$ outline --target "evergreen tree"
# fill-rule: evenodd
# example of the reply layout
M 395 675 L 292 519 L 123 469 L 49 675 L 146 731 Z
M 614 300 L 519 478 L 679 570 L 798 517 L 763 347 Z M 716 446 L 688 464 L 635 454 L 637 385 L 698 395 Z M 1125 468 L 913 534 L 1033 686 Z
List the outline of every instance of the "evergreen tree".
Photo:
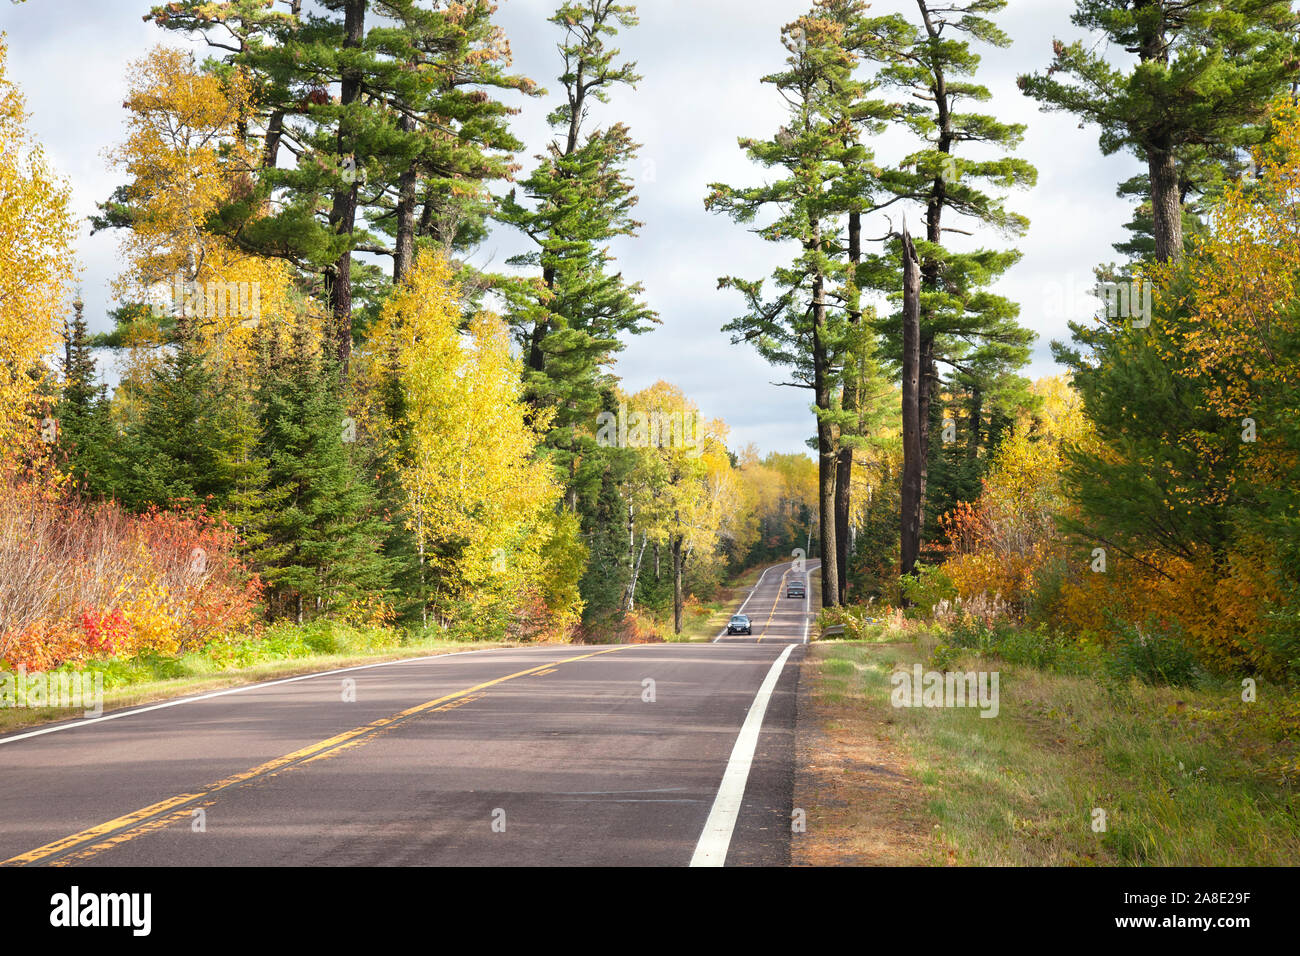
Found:
M 200 33 L 226 56 L 215 68 L 249 78 L 255 104 L 241 124 L 255 158 L 247 187 L 222 212 L 215 224 L 247 250 L 288 260 L 319 281 L 330 310 L 339 362 L 346 372 L 354 341 L 354 298 L 370 313 L 376 312 L 385 287 L 373 266 L 352 259 L 355 251 L 393 256 L 393 274 L 400 279 L 412 260 L 420 237 L 457 249 L 481 237 L 488 206 L 487 183 L 511 176 L 513 152 L 520 147 L 505 125 L 512 110 L 487 93 L 492 88 L 535 92 L 531 80 L 508 73 L 509 47 L 493 19 L 495 5 L 485 0 L 429 8 L 414 0 L 326 0 L 308 11 L 296 0 L 283 13 L 253 0 L 184 0 L 155 7 L 151 18 L 166 28 Z M 101 219 L 110 224 L 127 221 L 127 212 L 109 202 Z M 293 152 L 296 162 L 280 164 L 285 151 Z
M 620 449 L 611 449 L 619 454 L 606 456 L 606 469 L 601 475 L 597 490 L 589 496 L 582 511 L 584 538 L 588 551 L 588 561 L 579 583 L 579 589 L 585 603 L 584 622 L 592 624 L 623 608 L 631 572 L 629 564 L 626 523 L 627 505 L 623 493 L 623 486 L 631 466 L 631 454 Z M 671 597 L 671 587 L 664 592 Z
M 1264 135 L 1266 106 L 1299 72 L 1300 16 L 1286 0 L 1078 0 L 1071 22 L 1100 34 L 1108 42 L 1102 50 L 1095 44 L 1053 42 L 1053 64 L 1044 72 L 1019 77 L 1019 87 L 1049 110 L 1065 110 L 1101 127 L 1100 147 L 1106 156 L 1127 148 L 1146 163 L 1154 258 L 1162 261 L 1179 257 L 1184 250 L 1183 208 L 1188 192 L 1200 186 L 1206 155 L 1221 157 L 1259 142 Z M 1104 51 L 1113 47 L 1138 56 L 1136 65 L 1121 68 L 1110 61 Z
M 920 484 L 922 533 L 929 534 L 933 526 L 923 520 L 928 511 L 930 458 L 941 439 L 942 414 L 938 405 L 942 389 L 964 386 L 983 398 L 999 390 L 1002 378 L 1027 363 L 1033 333 L 1017 324 L 1019 306 L 987 289 L 1022 257 L 1018 250 L 977 249 L 958 253 L 948 245 L 945 233 L 970 234 L 973 227 L 993 228 L 1009 236 L 1023 235 L 1029 224 L 1026 218 L 1007 209 L 995 190 L 1032 186 L 1038 177 L 1032 164 L 1012 155 L 1022 141 L 1024 125 L 1004 123 L 990 114 L 965 110 L 963 104 L 986 102 L 992 94 L 975 79 L 982 58 L 971 48 L 972 40 L 1003 49 L 1011 42 L 991 17 L 1005 8 L 1005 0 L 977 0 L 940 7 L 927 0 L 917 0 L 919 23 L 897 14 L 867 19 L 862 27 L 871 37 L 864 44 L 865 56 L 878 63 L 880 83 L 899 97 L 893 103 L 895 117 L 915 136 L 920 146 L 895 167 L 879 171 L 880 189 L 890 197 L 876 204 L 881 210 L 898 201 L 923 205 L 925 235 L 914 240 L 920 261 L 920 384 L 917 392 L 921 463 Z M 900 289 L 902 244 L 892 241 L 884 252 L 865 256 L 859 275 L 862 286 L 896 294 Z M 885 317 L 880 324 L 890 358 L 901 356 L 902 339 L 899 316 Z M 991 146 L 1005 155 L 979 160 L 964 154 Z M 985 434 L 977 430 L 975 451 L 988 448 Z
M 608 243 L 620 236 L 634 236 L 640 225 L 631 215 L 637 199 L 629 169 L 639 150 L 625 123 L 596 126 L 590 113 L 594 104 L 607 103 L 619 86 L 634 87 L 639 80 L 634 63 L 620 61 L 620 51 L 608 41 L 638 23 L 635 6 L 608 0 L 577 0 L 562 3 L 548 21 L 563 30 L 561 87 L 564 97 L 547 117 L 554 136 L 532 172 L 501 201 L 497 218 L 526 234 L 534 248 L 510 261 L 528 272 L 525 279 L 498 277 L 507 302 L 506 316 L 523 354 L 526 391 L 530 404 L 553 415 L 543 447 L 564 481 L 566 507 L 580 517 L 583 540 L 592 558 L 580 585 L 588 620 L 617 607 L 631 577 L 625 551 L 612 543 L 605 518 L 625 511 L 610 499 L 618 493 L 613 473 L 625 470 L 616 449 L 599 446 L 592 431 L 598 415 L 615 407 L 615 379 L 607 369 L 623 346 L 619 336 L 641 334 L 659 319 L 642 301 L 643 288 L 616 271 Z
M 74 318 L 64 329 L 64 354 L 62 364 L 62 387 L 54 415 L 58 423 L 57 435 L 60 448 L 67 461 L 73 480 L 82 492 L 99 497 L 113 496 L 115 467 L 112 451 L 116 435 L 110 416 L 106 387 L 96 384 L 97 369 L 84 316 L 84 304 L 79 296 L 74 302 Z
M 1150 554 L 1194 560 L 1202 546 L 1221 556 L 1231 538 L 1233 518 L 1249 503 L 1249 484 L 1240 480 L 1240 464 L 1249 447 L 1241 441 L 1241 424 L 1214 411 L 1205 395 L 1215 384 L 1177 344 L 1188 320 L 1182 300 L 1189 290 L 1175 287 L 1156 299 L 1151 326 L 1134 330 L 1127 321 L 1102 319 L 1096 326 L 1070 323 L 1077 348 L 1053 344 L 1057 360 L 1071 369 L 1073 385 L 1081 397 L 1086 416 L 1096 429 L 1098 446 L 1068 449 L 1063 484 L 1079 513 L 1065 525 L 1084 549 L 1099 548 L 1144 564 Z
M 613 272 L 608 243 L 619 236 L 633 236 L 640 225 L 630 215 L 637 200 L 627 168 L 639 150 L 624 123 L 590 129 L 591 104 L 608 102 L 611 92 L 620 85 L 634 86 L 639 79 L 633 63 L 618 62 L 619 50 L 608 46 L 606 40 L 637 24 L 636 7 L 607 0 L 564 2 L 549 21 L 565 30 L 562 44 L 564 100 L 547 116 L 555 135 L 534 171 L 501 202 L 500 219 L 523 232 L 537 248 L 510 261 L 536 273 L 529 281 L 507 283 L 508 319 L 524 352 L 526 382 L 531 403 L 556 412 L 546 441 L 555 465 L 565 474 L 570 508 L 599 488 L 605 462 L 589 431 L 600 411 L 608 410 L 614 381 L 605 369 L 622 347 L 619 335 L 643 333 L 658 317 L 641 301 L 642 287 Z M 585 461 L 590 467 L 581 475 L 578 467 Z
M 873 209 L 872 153 L 861 143 L 862 132 L 879 130 L 885 104 L 868 96 L 873 86 L 856 78 L 860 50 L 869 38 L 863 30 L 862 3 L 826 0 L 783 29 L 783 41 L 789 54 L 784 71 L 762 78 L 780 90 L 789 106 L 789 121 L 769 140 L 742 139 L 740 144 L 755 163 L 782 170 L 785 176 L 765 186 L 742 189 L 714 183 L 705 208 L 726 212 L 739 223 L 753 222 L 761 212 L 776 211 L 776 221 L 757 230 L 767 241 L 800 243 L 801 255 L 772 275 L 776 289 L 767 294 L 763 282 L 726 277 L 719 284 L 742 292 L 749 311 L 726 326 L 741 341 L 752 342 L 767 361 L 793 369 L 793 384 L 813 390 L 816 415 L 820 497 L 819 522 L 823 605 L 834 606 L 841 601 L 841 570 L 847 570 L 847 535 L 852 452 L 868 418 L 876 412 L 861 403 L 859 396 L 876 391 L 875 340 L 863 321 L 859 269 L 862 216 Z
M 239 428 L 238 401 L 230 382 L 218 373 L 192 333 L 189 322 L 183 318 L 177 325 L 177 341 L 146 379 L 136 397 L 135 419 L 126 425 L 120 446 L 119 471 L 114 483 L 123 504 L 137 511 L 151 506 L 204 506 L 213 511 L 231 505 L 238 481 L 256 482 L 255 469 L 245 466 L 251 454 L 252 437 L 247 428 Z M 246 483 L 243 490 L 249 492 L 252 486 Z
M 264 552 L 259 567 L 270 589 L 273 616 L 289 615 L 298 621 L 347 606 L 365 597 L 385 595 L 393 571 L 381 547 L 388 530 L 378 515 L 374 492 L 352 456 L 355 428 L 347 414 L 334 359 L 319 355 L 300 324 L 292 355 L 273 356 L 258 395 L 262 408 L 262 449 L 267 461 L 267 479 L 279 502 L 266 523 Z

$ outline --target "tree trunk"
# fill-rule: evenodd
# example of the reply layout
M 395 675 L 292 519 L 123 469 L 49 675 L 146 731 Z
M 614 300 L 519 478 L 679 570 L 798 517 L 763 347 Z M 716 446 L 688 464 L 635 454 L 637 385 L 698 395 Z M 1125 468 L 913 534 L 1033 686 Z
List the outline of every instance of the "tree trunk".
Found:
M 263 155 L 261 161 L 263 169 L 272 169 L 277 166 L 279 149 L 283 133 L 286 112 L 282 109 L 274 109 L 268 119 L 264 143 Z M 301 12 L 301 0 L 293 0 L 290 6 L 290 15 L 296 23 Z
M 851 485 L 853 458 L 852 444 L 839 450 L 836 474 L 835 519 L 837 554 L 837 571 L 841 600 L 847 599 L 848 584 L 847 569 L 850 548 L 849 519 L 851 508 Z M 848 321 L 856 328 L 860 323 L 861 317 L 860 296 L 856 287 L 856 270 L 861 258 L 861 213 L 851 211 L 848 222 L 848 257 L 852 273 L 851 280 L 853 292 L 848 303 Z M 847 415 L 858 411 L 860 382 L 855 370 L 851 373 L 846 360 L 846 376 L 843 389 L 842 408 Z M 861 348 L 861 342 L 854 341 L 854 350 Z M 852 428 L 855 438 L 861 428 Z
M 924 522 L 928 479 L 928 465 L 930 452 L 931 408 L 938 391 L 939 382 L 935 358 L 934 323 L 931 315 L 925 314 L 918 321 L 919 351 L 918 371 L 919 463 L 916 545 L 919 553 L 920 537 Z M 937 133 L 936 149 L 944 158 L 944 164 L 931 182 L 926 214 L 927 241 L 936 246 L 942 245 L 942 216 L 947 200 L 947 171 L 956 137 L 953 129 L 951 92 L 947 89 L 946 76 L 938 55 L 929 63 L 932 73 Z M 919 287 L 933 293 L 941 289 L 941 263 L 933 258 L 927 258 L 921 270 L 918 291 L 918 311 L 919 307 Z M 941 42 L 942 24 L 935 22 L 927 0 L 918 0 L 918 5 L 928 37 L 936 46 Z
M 919 377 L 918 401 L 920 455 L 920 507 L 918 517 L 918 533 L 924 532 L 925 506 L 928 484 L 928 466 L 931 449 L 931 434 L 933 422 L 934 397 L 938 389 L 937 367 L 934 360 L 934 345 L 933 336 L 918 332 L 920 345 L 918 373 Z
M 830 434 L 832 426 L 819 422 L 818 427 L 819 457 L 818 467 L 819 489 L 819 542 L 821 555 L 822 597 L 822 607 L 840 606 L 835 518 L 835 497 L 837 462 L 835 444 Z
M 836 538 L 835 495 L 838 449 L 833 425 L 819 414 L 817 425 L 818 445 L 819 513 L 823 608 L 839 606 L 840 600 Z M 818 272 L 813 279 L 813 353 L 815 398 L 818 411 L 832 408 L 832 384 L 830 376 L 830 361 L 823 335 L 826 322 L 826 306 L 824 298 L 824 277 Z M 812 245 L 816 250 L 821 248 L 821 225 L 814 221 L 812 225 Z
M 1182 224 L 1182 200 L 1175 158 L 1172 149 L 1147 149 L 1151 195 L 1155 254 L 1158 261 L 1170 261 L 1180 259 L 1183 249 Z
M 631 575 L 624 609 L 629 612 L 635 610 L 635 591 L 639 578 L 639 574 L 647 545 L 647 537 L 643 534 L 642 544 L 639 553 L 634 553 Z
M 415 241 L 418 170 L 418 164 L 413 161 L 400 173 L 398 201 L 396 209 L 396 224 L 393 277 L 394 284 L 400 284 L 408 273 L 413 262 Z M 404 114 L 399 122 L 403 132 L 414 133 L 416 126 L 414 118 Z
M 903 575 L 914 574 L 919 548 L 922 460 L 921 456 L 920 375 L 920 266 L 914 246 L 904 224 L 903 235 L 903 309 L 902 404 L 903 458 L 900 565 Z
M 674 585 L 674 628 L 675 634 L 681 634 L 683 627 L 684 604 L 682 590 L 684 558 L 682 549 L 684 541 L 682 535 L 675 535 L 672 540 L 672 550 Z
M 268 120 L 261 163 L 263 169 L 274 169 L 278 162 L 278 154 L 280 143 L 282 137 L 285 114 L 283 110 L 274 110 Z
M 1143 144 L 1147 158 L 1153 222 L 1153 233 L 1156 260 L 1162 262 L 1177 260 L 1182 256 L 1182 197 L 1172 141 L 1158 133 L 1156 141 Z M 1171 12 L 1162 5 L 1155 11 L 1159 16 L 1143 17 L 1139 22 L 1137 51 L 1140 61 L 1168 65 L 1170 45 L 1167 34 Z
M 528 362 L 528 367 L 534 371 L 540 372 L 544 371 L 545 359 L 542 345 L 549 327 L 549 321 L 544 318 L 536 322 L 532 331 L 530 340 Z M 543 270 L 543 282 L 548 291 L 553 292 L 557 277 L 554 269 L 546 266 Z
M 629 502 L 627 506 L 627 531 L 629 538 L 628 566 L 629 570 L 629 582 L 626 588 L 623 601 L 624 610 L 628 611 L 632 610 L 637 562 L 636 558 L 635 535 L 635 513 L 634 506 Z
M 971 406 L 969 424 L 969 430 L 967 454 L 968 460 L 974 461 L 978 458 L 982 427 L 982 389 L 977 385 L 973 385 L 971 395 Z
M 341 375 L 347 376 L 352 347 L 352 322 L 351 249 L 346 247 L 326 274 L 328 298 L 337 338 L 337 349 Z M 336 190 L 329 220 L 336 234 L 351 236 L 355 227 L 359 185 L 354 175 L 352 183 L 345 182 Z M 346 0 L 343 47 L 347 49 L 361 47 L 363 38 L 367 0 Z M 359 71 L 347 68 L 341 74 L 340 105 L 345 108 L 359 100 L 363 78 Z M 355 156 L 355 147 L 350 133 L 347 115 L 340 122 L 337 139 L 337 150 L 341 161 Z

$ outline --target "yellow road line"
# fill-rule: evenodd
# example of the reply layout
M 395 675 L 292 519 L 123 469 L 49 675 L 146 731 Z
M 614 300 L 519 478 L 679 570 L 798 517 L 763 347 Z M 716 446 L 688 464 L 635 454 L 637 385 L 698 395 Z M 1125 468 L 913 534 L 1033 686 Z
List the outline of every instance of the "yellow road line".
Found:
M 382 731 L 427 711 L 442 710 L 443 705 L 507 681 L 553 669 L 559 666 L 624 649 L 615 647 L 544 664 L 475 685 L 418 705 L 391 716 L 334 736 L 226 778 L 199 791 L 175 796 L 0 862 L 0 865 L 28 865 L 76 850 L 75 858 L 83 858 L 174 822 L 192 811 L 186 805 L 260 777 L 267 776 L 293 765 L 300 765 L 330 754 L 335 751 L 364 743 Z
M 762 634 L 758 637 L 757 642 L 761 641 L 771 623 L 780 600 L 786 577 L 791 572 L 788 568 L 782 575 L 778 587 L 775 599 L 767 621 L 764 626 Z

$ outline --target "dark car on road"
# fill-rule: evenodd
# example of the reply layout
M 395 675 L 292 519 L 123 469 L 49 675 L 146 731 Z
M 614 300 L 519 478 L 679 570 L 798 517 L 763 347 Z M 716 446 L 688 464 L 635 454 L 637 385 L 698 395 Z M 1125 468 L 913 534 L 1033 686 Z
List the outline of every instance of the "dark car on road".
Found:
M 786 597 L 802 599 L 806 597 L 806 591 L 804 582 L 788 582 L 786 590 Z
M 752 635 L 752 628 L 751 623 L 748 617 L 744 615 L 735 615 L 730 620 L 727 627 L 727 634 L 741 634 Z

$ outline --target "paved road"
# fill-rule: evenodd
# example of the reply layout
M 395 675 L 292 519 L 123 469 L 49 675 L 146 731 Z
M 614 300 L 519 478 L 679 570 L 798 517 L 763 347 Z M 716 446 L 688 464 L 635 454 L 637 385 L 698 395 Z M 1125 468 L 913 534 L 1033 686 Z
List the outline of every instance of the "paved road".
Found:
M 600 647 L 561 646 L 491 650 L 384 664 L 283 680 L 0 737 L 0 861 L 15 865 L 781 865 L 789 862 L 795 691 L 810 607 L 784 596 L 784 583 L 794 572 L 786 565 L 767 570 L 744 602 L 756 634 L 707 643 Z

